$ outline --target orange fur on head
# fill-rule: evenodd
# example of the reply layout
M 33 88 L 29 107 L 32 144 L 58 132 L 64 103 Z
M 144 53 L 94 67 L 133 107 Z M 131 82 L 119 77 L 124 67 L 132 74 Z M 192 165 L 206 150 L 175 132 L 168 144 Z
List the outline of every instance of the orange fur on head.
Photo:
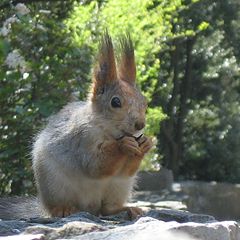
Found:
M 129 83 L 133 85 L 135 83 L 136 75 L 136 69 L 134 51 L 133 44 L 129 34 L 127 34 L 127 35 L 121 38 L 120 41 L 121 55 L 120 60 L 118 66 L 118 74 L 120 79 Z
M 110 36 L 107 31 L 106 31 L 101 40 L 99 51 L 98 60 L 97 64 L 94 69 L 93 74 L 93 100 L 103 89 L 104 85 L 108 84 L 116 80 L 117 79 L 117 75 L 115 59 L 113 47 L 112 40 Z

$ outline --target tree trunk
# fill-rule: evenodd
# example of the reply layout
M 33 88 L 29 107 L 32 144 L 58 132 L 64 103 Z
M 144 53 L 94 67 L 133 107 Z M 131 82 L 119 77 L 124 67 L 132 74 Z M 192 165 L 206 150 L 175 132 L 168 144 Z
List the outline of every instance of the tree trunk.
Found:
M 173 87 L 170 99 L 165 109 L 168 116 L 168 118 L 161 123 L 160 144 L 163 151 L 164 157 L 164 165 L 173 171 L 175 179 L 179 178 L 178 177 L 179 171 L 179 166 L 181 162 L 183 153 L 183 134 L 184 120 L 186 116 L 188 107 L 187 101 L 190 96 L 192 64 L 192 50 L 195 42 L 195 38 L 190 38 L 185 41 L 186 49 L 183 53 L 180 51 L 184 42 L 179 40 L 174 40 L 173 44 L 175 48 L 171 55 L 171 62 L 170 71 L 172 68 L 173 75 L 172 79 Z M 184 70 L 184 75 L 183 80 L 179 79 L 179 73 L 181 69 L 180 63 L 180 59 L 181 55 L 185 56 L 186 60 Z
M 186 117 L 188 109 L 188 101 L 190 93 L 192 76 L 192 50 L 195 42 L 195 38 L 188 38 L 186 42 L 186 60 L 184 77 L 181 83 L 180 90 L 180 97 L 179 110 L 177 118 L 176 133 L 177 155 L 176 159 L 172 159 L 173 163 L 172 169 L 174 174 L 174 176 L 178 177 L 179 171 L 179 164 L 180 164 L 182 160 L 183 150 L 183 137 L 184 121 Z
M 179 44 L 179 40 L 177 39 L 173 41 L 173 45 L 174 49 L 171 54 L 171 64 L 170 69 L 173 69 L 173 75 L 172 79 L 173 83 L 173 87 L 170 100 L 169 101 L 166 107 L 165 112 L 167 113 L 168 117 L 168 118 L 161 123 L 161 137 L 162 141 L 160 141 L 161 147 L 163 149 L 164 157 L 164 165 L 169 168 L 173 170 L 173 163 L 172 159 L 176 159 L 177 147 L 175 140 L 174 128 L 176 120 L 175 119 L 175 109 L 177 104 L 179 91 L 179 77 L 178 79 L 179 71 L 179 57 L 180 53 Z

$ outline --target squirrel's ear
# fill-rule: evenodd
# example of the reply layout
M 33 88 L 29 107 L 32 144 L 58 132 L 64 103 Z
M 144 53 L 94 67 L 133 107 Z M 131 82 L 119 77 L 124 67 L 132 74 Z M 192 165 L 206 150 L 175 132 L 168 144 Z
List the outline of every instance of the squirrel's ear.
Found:
M 120 41 L 120 48 L 121 54 L 120 52 L 120 57 L 118 65 L 118 74 L 120 79 L 129 83 L 133 85 L 134 83 L 135 85 L 136 73 L 136 69 L 134 51 L 133 44 L 129 33 L 119 39 L 121 40 Z
M 104 90 L 105 85 L 115 81 L 117 80 L 117 75 L 115 59 L 113 47 L 112 40 L 110 36 L 107 31 L 106 31 L 101 40 L 100 44 L 98 57 L 96 66 L 94 67 L 93 74 L 93 96 L 95 96 L 103 92 Z

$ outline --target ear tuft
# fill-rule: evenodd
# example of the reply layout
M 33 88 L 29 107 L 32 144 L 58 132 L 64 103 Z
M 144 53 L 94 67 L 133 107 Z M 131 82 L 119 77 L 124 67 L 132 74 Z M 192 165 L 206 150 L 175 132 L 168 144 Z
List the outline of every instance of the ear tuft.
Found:
M 120 48 L 121 54 L 120 52 L 120 57 L 118 65 L 118 74 L 120 79 L 127 82 L 131 84 L 135 84 L 136 74 L 136 67 L 135 62 L 134 49 L 132 41 L 129 33 L 125 34 L 127 35 L 121 37 L 120 40 Z
M 95 68 L 94 66 L 93 75 L 93 96 L 96 95 L 104 89 L 105 85 L 109 84 L 117 80 L 117 75 L 115 59 L 113 46 L 111 37 L 109 35 L 107 30 L 106 30 L 101 39 L 99 46 L 99 52 L 97 62 Z

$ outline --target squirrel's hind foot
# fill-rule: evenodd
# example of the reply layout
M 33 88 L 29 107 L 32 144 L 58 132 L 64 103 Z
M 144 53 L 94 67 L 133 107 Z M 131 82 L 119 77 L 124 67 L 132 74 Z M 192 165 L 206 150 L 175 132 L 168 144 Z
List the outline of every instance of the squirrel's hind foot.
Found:
M 128 213 L 127 214 L 128 220 L 133 220 L 144 214 L 144 212 L 141 208 L 137 207 L 121 207 L 123 208 L 113 209 L 104 209 L 104 211 L 102 211 L 102 214 L 103 216 L 112 215 L 118 214 L 124 211 Z
M 67 207 L 55 207 L 49 210 L 50 213 L 52 217 L 66 217 L 79 211 L 76 209 L 78 208 L 71 206 Z
M 126 207 L 126 210 L 128 214 L 130 220 L 133 220 L 144 214 L 144 212 L 141 208 L 137 207 Z

